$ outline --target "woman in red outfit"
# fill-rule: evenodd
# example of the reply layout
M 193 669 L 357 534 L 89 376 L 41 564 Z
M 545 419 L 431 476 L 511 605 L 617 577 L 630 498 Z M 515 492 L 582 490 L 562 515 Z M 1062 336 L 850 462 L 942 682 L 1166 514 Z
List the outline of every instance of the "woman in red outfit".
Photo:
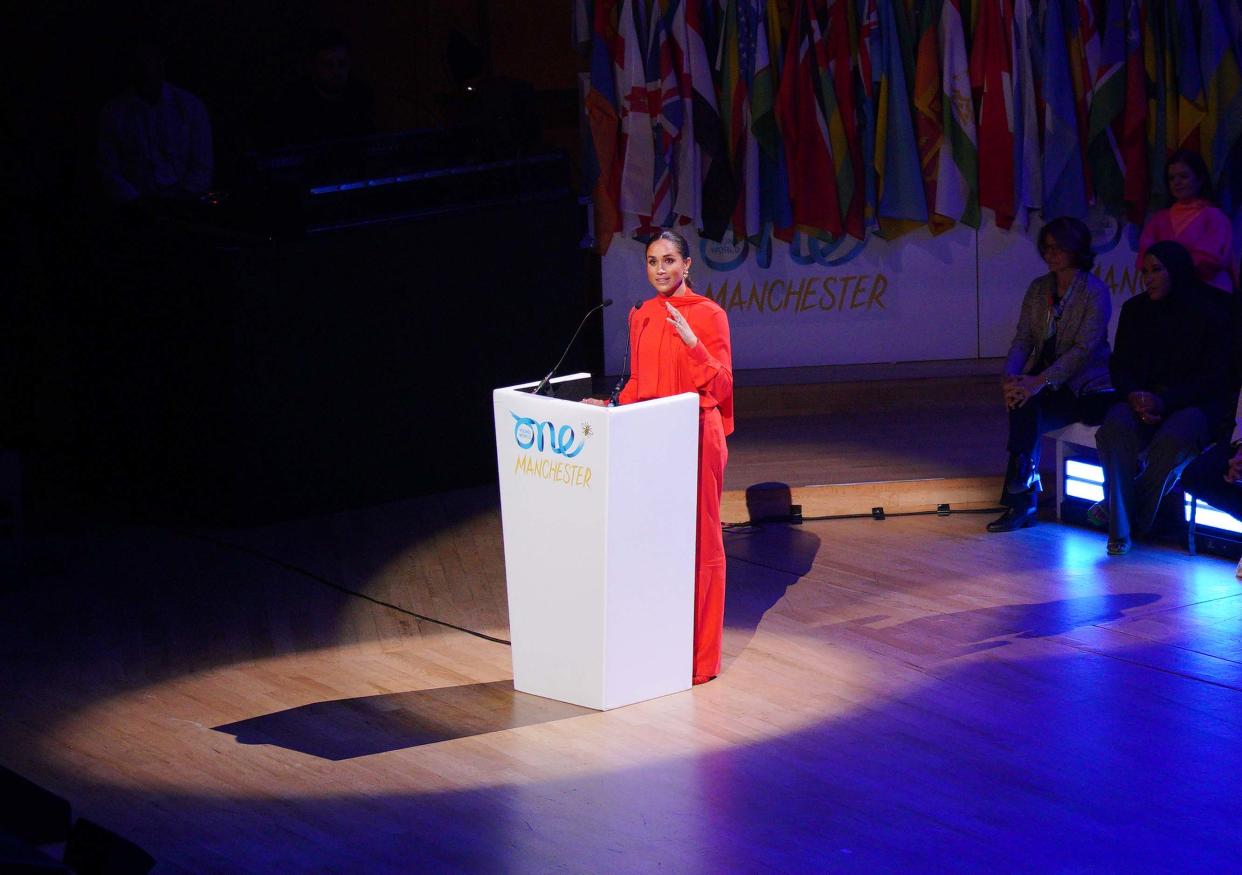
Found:
M 1232 249 L 1232 225 L 1227 215 L 1210 203 L 1211 181 L 1205 163 L 1198 153 L 1185 149 L 1178 149 L 1166 160 L 1166 174 L 1172 205 L 1155 213 L 1148 219 L 1140 237 L 1136 266 L 1141 272 L 1143 259 L 1150 245 L 1167 239 L 1179 243 L 1189 251 L 1198 277 L 1202 281 L 1225 292 L 1232 292 L 1234 279 L 1231 269 Z
M 693 293 L 688 282 L 692 262 L 686 240 L 674 231 L 664 231 L 646 249 L 647 277 L 657 294 L 630 315 L 630 340 L 631 377 L 619 397 L 620 405 L 689 392 L 697 393 L 700 400 L 698 498 L 694 626 L 693 681 L 696 685 L 711 680 L 720 672 L 725 590 L 725 562 L 720 515 L 723 475 L 727 459 L 726 436 L 733 432 L 733 397 L 730 335 L 726 313 L 712 299 Z

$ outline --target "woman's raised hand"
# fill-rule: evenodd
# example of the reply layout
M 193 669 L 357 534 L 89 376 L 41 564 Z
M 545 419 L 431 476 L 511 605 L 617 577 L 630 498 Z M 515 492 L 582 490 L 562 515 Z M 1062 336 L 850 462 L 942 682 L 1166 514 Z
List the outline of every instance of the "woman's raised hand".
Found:
M 666 321 L 672 325 L 688 348 L 693 349 L 697 344 L 697 337 L 684 317 L 677 308 L 670 303 L 665 301 L 666 308 L 670 315 Z

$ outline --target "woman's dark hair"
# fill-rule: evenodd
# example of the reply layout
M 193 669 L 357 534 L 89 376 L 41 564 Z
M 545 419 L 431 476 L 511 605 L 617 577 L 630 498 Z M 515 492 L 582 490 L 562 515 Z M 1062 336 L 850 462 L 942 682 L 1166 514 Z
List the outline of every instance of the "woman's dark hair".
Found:
M 1094 264 L 1094 254 L 1091 248 L 1091 234 L 1086 225 L 1077 218 L 1063 216 L 1054 219 L 1043 226 L 1038 235 L 1038 248 L 1041 255 L 1045 252 L 1049 238 L 1063 251 L 1070 254 L 1076 267 L 1082 270 L 1090 270 Z
M 1189 149 L 1179 148 L 1170 154 L 1165 163 L 1165 175 L 1166 185 L 1169 172 L 1172 166 L 1179 163 L 1188 167 L 1196 176 L 1199 181 L 1199 187 L 1198 196 L 1209 201 L 1213 199 L 1213 190 L 1210 175 L 1204 160 L 1198 152 Z
M 670 229 L 666 229 L 656 237 L 649 241 L 646 248 L 648 248 L 656 242 L 663 240 L 673 243 L 673 244 L 683 259 L 690 259 L 690 251 L 688 242 L 682 235 Z
M 1197 276 L 1191 256 L 1185 247 L 1174 241 L 1158 241 L 1145 250 L 1144 255 L 1156 258 L 1164 267 L 1170 278 L 1170 296 L 1184 291 L 1198 283 Z

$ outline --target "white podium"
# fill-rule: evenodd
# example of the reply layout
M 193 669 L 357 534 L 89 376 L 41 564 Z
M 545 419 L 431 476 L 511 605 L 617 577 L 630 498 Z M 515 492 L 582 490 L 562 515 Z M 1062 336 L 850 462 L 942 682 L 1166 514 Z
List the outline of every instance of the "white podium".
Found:
M 609 409 L 530 393 L 536 382 L 493 391 L 514 682 L 517 690 L 604 711 L 687 689 L 691 686 L 698 422 L 698 398 L 692 393 Z M 570 384 L 589 386 L 589 375 L 578 374 L 552 381 L 562 394 Z

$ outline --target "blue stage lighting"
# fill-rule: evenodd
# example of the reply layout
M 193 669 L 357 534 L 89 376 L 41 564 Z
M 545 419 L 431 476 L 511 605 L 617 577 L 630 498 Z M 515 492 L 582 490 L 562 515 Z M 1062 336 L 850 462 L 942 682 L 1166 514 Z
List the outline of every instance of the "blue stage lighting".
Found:
M 1197 529 L 1211 529 L 1238 534 L 1242 534 L 1242 523 L 1233 516 L 1215 508 L 1200 499 L 1195 510 L 1195 524 Z M 1193 496 L 1184 492 L 1185 519 L 1189 521 Z
M 1103 501 L 1104 497 L 1103 483 L 1104 479 L 1103 470 L 1101 466 L 1076 459 L 1065 460 L 1064 480 L 1065 496 L 1093 502 Z
M 1103 470 L 1101 466 L 1076 459 L 1066 459 L 1065 464 L 1065 476 L 1100 484 L 1104 482 Z

